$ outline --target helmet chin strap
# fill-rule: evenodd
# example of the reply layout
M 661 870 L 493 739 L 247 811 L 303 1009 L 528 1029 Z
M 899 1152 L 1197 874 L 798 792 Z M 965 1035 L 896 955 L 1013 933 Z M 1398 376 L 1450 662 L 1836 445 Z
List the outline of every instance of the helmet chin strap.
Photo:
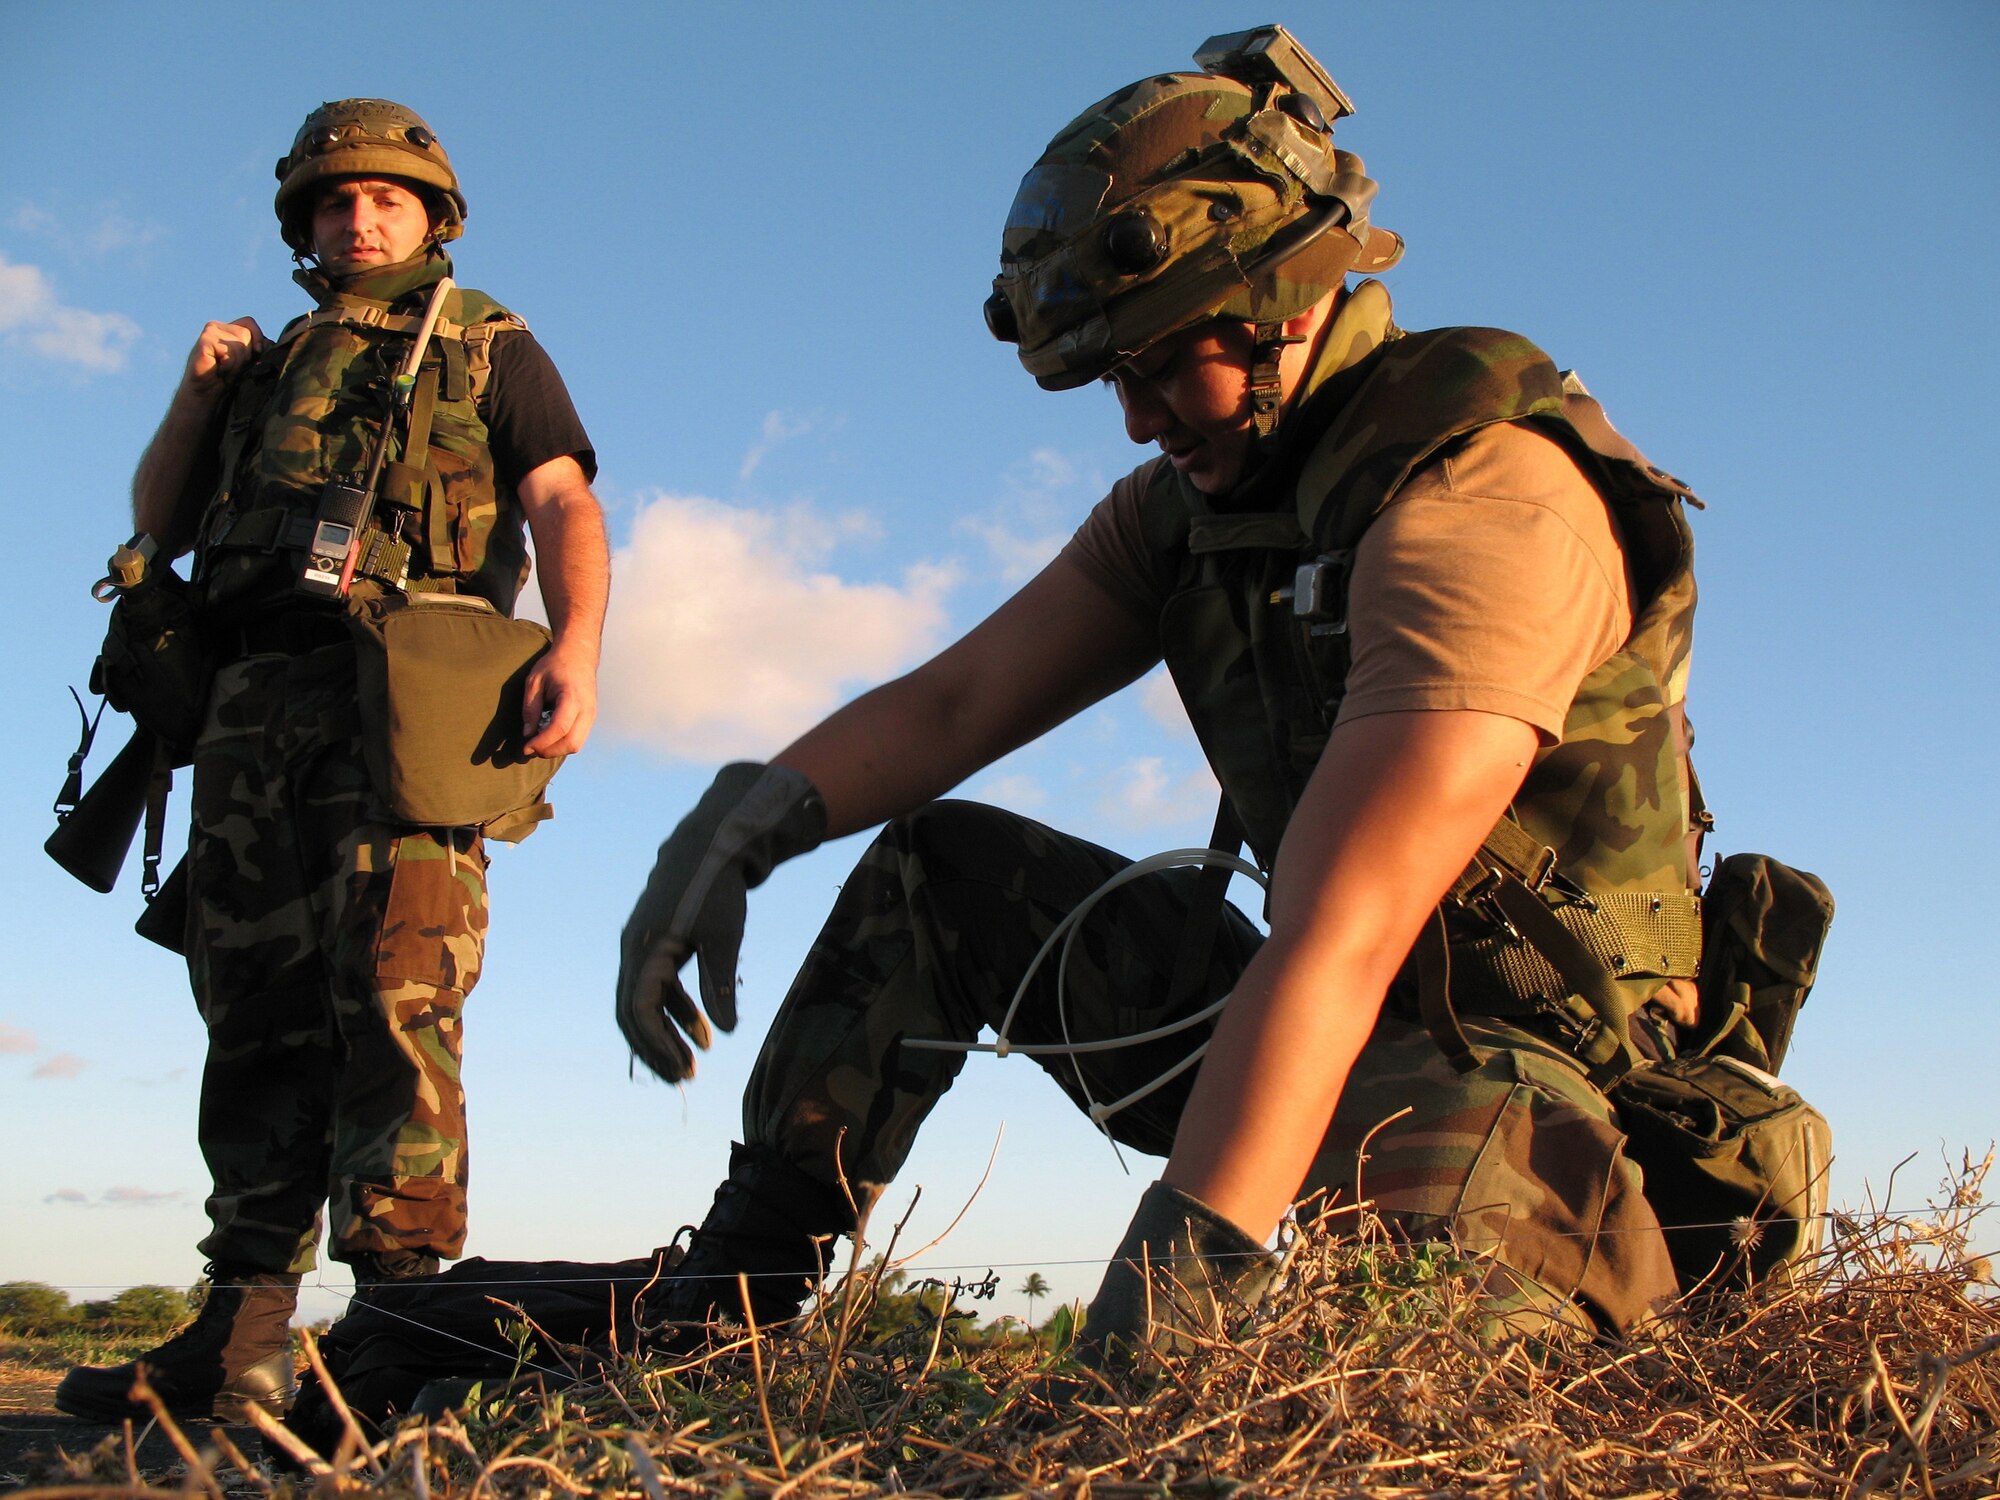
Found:
M 370 271 L 336 274 L 326 269 L 315 251 L 293 249 L 291 255 L 298 270 L 321 278 L 330 283 L 338 284 L 358 275 L 371 275 L 413 269 L 432 258 L 449 259 L 442 240 L 434 229 L 412 254 L 399 262 L 374 268 Z
M 1285 346 L 1305 342 L 1304 336 L 1285 334 L 1283 321 L 1259 321 L 1254 325 L 1253 352 L 1249 385 L 1252 417 L 1258 439 L 1269 439 L 1277 424 L 1283 399 L 1281 360 Z

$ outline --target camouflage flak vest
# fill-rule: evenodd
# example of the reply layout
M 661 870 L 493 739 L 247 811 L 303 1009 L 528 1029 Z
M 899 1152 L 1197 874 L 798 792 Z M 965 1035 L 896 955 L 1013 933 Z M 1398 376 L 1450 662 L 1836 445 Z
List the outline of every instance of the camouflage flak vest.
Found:
M 220 487 L 205 511 L 197 546 L 196 578 L 209 619 L 226 621 L 290 603 L 323 485 L 331 478 L 359 480 L 384 413 L 386 393 L 421 321 L 431 288 L 423 285 L 386 302 L 339 292 L 306 277 L 321 306 L 293 323 L 257 357 L 238 383 L 226 415 Z M 509 615 L 528 573 L 523 516 L 516 494 L 497 478 L 480 405 L 490 371 L 490 343 L 494 333 L 527 325 L 484 293 L 458 288 L 448 292 L 407 413 L 398 413 L 377 503 L 373 544 L 359 572 L 392 585 L 407 577 L 408 588 L 478 594 Z M 413 435 L 421 452 L 401 451 Z
M 1700 960 L 1692 828 L 1704 817 L 1687 759 L 1683 699 L 1695 598 L 1683 485 L 1652 466 L 1610 426 L 1595 402 L 1524 338 L 1495 330 L 1462 328 L 1395 336 L 1336 378 L 1346 393 L 1301 467 L 1292 510 L 1257 513 L 1217 511 L 1165 465 L 1142 504 L 1150 548 L 1179 575 L 1160 619 L 1165 658 L 1203 746 L 1261 867 L 1270 868 L 1287 823 L 1326 744 L 1345 691 L 1348 666 L 1347 577 L 1360 535 L 1415 470 L 1482 426 L 1522 421 L 1562 444 L 1613 509 L 1634 575 L 1634 628 L 1622 648 L 1584 679 L 1567 713 L 1560 742 L 1541 750 L 1510 809 L 1433 920 L 1450 975 L 1444 1022 L 1426 999 L 1424 1017 L 1462 1066 L 1471 1065 L 1448 1012 L 1543 1017 L 1592 1065 L 1630 1066 L 1626 1020 L 1669 977 L 1693 976 Z M 1394 994 L 1414 998 L 1420 965 L 1413 957 Z

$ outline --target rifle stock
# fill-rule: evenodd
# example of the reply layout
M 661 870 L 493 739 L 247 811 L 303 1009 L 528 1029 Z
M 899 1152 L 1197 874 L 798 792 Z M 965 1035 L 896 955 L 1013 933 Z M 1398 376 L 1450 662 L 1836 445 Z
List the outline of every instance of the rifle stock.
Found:
M 144 816 L 158 757 L 157 736 L 142 728 L 136 729 L 125 746 L 77 801 L 44 844 L 45 850 L 60 866 L 91 889 L 104 893 L 111 892 Z

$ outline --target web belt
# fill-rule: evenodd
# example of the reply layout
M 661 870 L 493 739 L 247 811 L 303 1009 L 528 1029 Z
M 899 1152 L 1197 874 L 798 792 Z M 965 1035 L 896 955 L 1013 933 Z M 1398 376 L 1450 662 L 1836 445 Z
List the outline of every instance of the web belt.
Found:
M 1701 948 L 1700 899 L 1691 893 L 1577 893 L 1563 905 L 1553 907 L 1541 894 L 1555 871 L 1555 855 L 1510 819 L 1502 818 L 1428 920 L 1416 948 L 1419 1010 L 1424 1023 L 1455 1068 L 1467 1073 L 1480 1065 L 1451 996 L 1452 945 L 1445 915 L 1452 906 L 1476 910 L 1497 928 L 1494 936 L 1456 945 L 1462 959 L 1476 959 L 1483 975 L 1499 980 L 1500 995 L 1482 998 L 1474 1013 L 1499 1016 L 1555 1013 L 1576 1031 L 1571 1047 L 1599 1087 L 1607 1086 L 1641 1060 L 1628 1035 L 1633 1003 L 1618 978 L 1696 976 Z

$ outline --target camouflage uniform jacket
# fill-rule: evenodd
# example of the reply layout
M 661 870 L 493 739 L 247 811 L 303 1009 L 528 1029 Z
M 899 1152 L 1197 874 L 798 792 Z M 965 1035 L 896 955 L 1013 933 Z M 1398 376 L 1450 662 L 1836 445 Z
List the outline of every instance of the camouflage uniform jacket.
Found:
M 1325 380 L 1291 417 L 1295 475 L 1288 509 L 1256 512 L 1214 505 L 1165 465 L 1140 505 L 1147 544 L 1173 584 L 1160 618 L 1162 650 L 1203 746 L 1260 863 L 1267 868 L 1333 727 L 1347 677 L 1346 579 L 1360 535 L 1411 474 L 1477 428 L 1500 422 L 1524 422 L 1563 445 L 1612 509 L 1635 578 L 1634 624 L 1624 646 L 1587 675 L 1567 712 L 1560 741 L 1541 750 L 1500 828 L 1529 850 L 1527 882 L 1613 974 L 1627 1015 L 1669 978 L 1694 973 L 1700 944 L 1689 832 L 1700 816 L 1682 707 L 1695 597 L 1684 490 L 1614 431 L 1595 402 L 1524 338 L 1492 329 L 1458 328 L 1399 334 Z M 1444 905 L 1453 1001 L 1461 1009 L 1512 1016 L 1557 1012 L 1565 1026 L 1589 1022 L 1556 976 L 1473 891 Z M 1391 998 L 1414 991 L 1414 965 Z
M 391 380 L 404 360 L 436 280 L 449 271 L 449 261 L 434 256 L 413 285 L 398 286 L 387 301 L 338 290 L 308 271 L 296 277 L 320 302 L 316 311 L 292 322 L 256 359 L 238 383 L 224 419 L 221 485 L 204 513 L 197 541 L 196 577 L 210 619 L 233 619 L 288 604 L 323 487 L 329 479 L 360 479 L 388 403 Z M 526 328 L 524 322 L 485 294 L 460 287 L 448 293 L 407 416 L 398 416 L 374 516 L 380 536 L 361 572 L 394 582 L 406 561 L 411 588 L 476 593 L 509 614 L 528 572 L 523 512 L 513 489 L 497 476 L 480 405 L 490 371 L 490 340 L 498 330 Z M 428 434 L 419 454 L 401 451 L 411 433 Z

